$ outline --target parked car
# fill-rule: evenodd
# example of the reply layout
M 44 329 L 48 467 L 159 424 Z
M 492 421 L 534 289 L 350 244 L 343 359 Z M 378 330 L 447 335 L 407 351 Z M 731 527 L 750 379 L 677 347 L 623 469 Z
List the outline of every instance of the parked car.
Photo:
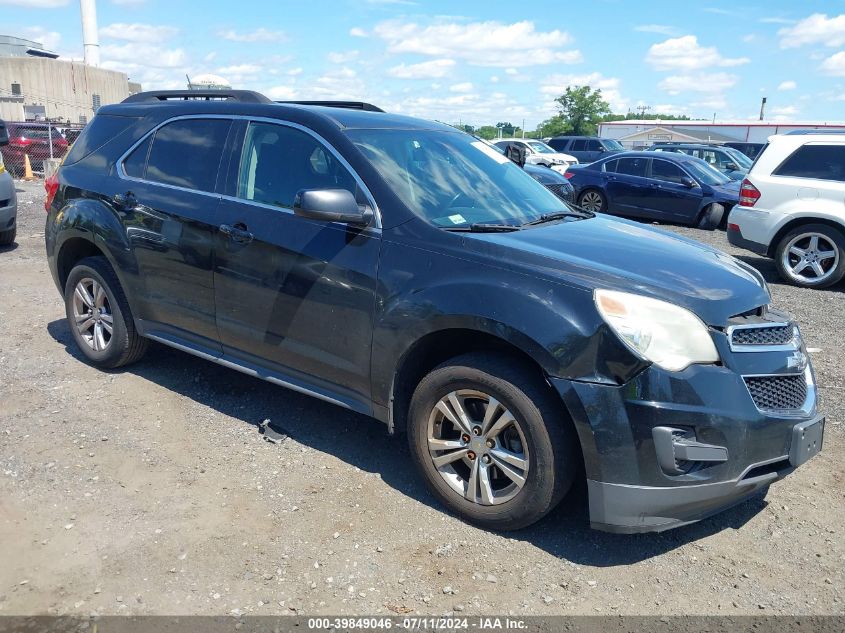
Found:
M 558 136 L 548 140 L 548 145 L 557 151 L 573 156 L 581 163 L 591 163 L 610 154 L 624 151 L 624 147 L 617 140 L 603 138 L 583 136 Z
M 508 144 L 515 144 L 524 148 L 526 155 L 526 164 L 538 165 L 550 168 L 563 173 L 570 166 L 578 164 L 578 160 L 574 157 L 570 155 L 558 152 L 545 143 L 541 141 L 533 139 L 499 139 L 493 143 L 503 150 Z
M 51 144 L 53 158 L 62 158 L 68 150 L 68 143 L 57 128 L 41 123 L 6 122 L 7 131 L 9 136 L 9 144 L 0 149 L 7 169 L 15 176 L 22 176 L 25 165 L 25 156 L 29 155 L 30 165 L 34 171 L 43 171 L 43 161 L 51 157 Z
M 687 154 L 703 160 L 726 175 L 732 180 L 741 180 L 751 166 L 752 162 L 749 158 L 737 150 L 713 145 L 699 144 L 677 144 L 667 145 L 657 144 L 650 147 L 648 151 L 669 152 L 674 152 Z
M 781 277 L 788 282 L 802 287 L 822 288 L 837 284 L 845 275 L 845 153 L 845 136 L 834 134 L 785 134 L 771 137 L 765 150 L 760 154 L 742 185 L 738 206 L 731 212 L 728 223 L 728 238 L 730 243 L 774 259 Z
M 738 142 L 731 141 L 724 143 L 724 147 L 730 147 L 741 152 L 753 161 L 761 151 L 765 145 L 764 143 L 744 142 Z
M 14 242 L 16 234 L 17 201 L 14 181 L 5 168 L 2 152 L 0 152 L 0 246 L 5 246 Z M 5 124 L 0 120 L 0 149 L 8 144 L 8 138 L 5 132 Z
M 530 164 L 521 160 L 517 161 L 511 156 L 508 157 L 517 164 L 527 173 L 561 199 L 568 203 L 572 204 L 575 200 L 574 193 L 574 188 L 566 177 L 558 171 L 544 166 Z M 483 141 L 498 152 L 508 156 L 508 145 L 507 143 L 500 145 Z M 523 149 L 522 157 L 526 157 L 526 153 L 523 145 L 515 144 Z
M 703 161 L 687 154 L 668 152 L 627 152 L 613 155 L 584 167 L 570 169 L 566 175 L 574 186 L 577 204 L 586 210 L 693 225 L 703 229 L 712 230 L 722 225 L 732 207 L 737 204 L 739 196 L 739 183 L 730 179 Z
M 134 94 L 121 104 L 102 107 L 74 145 L 47 197 L 46 248 L 49 267 L 64 301 L 71 337 L 90 364 L 109 369 L 139 360 L 150 339 L 377 419 L 407 436 L 411 458 L 433 495 L 458 515 L 489 529 L 513 529 L 529 525 L 553 509 L 578 478 L 586 478 L 592 526 L 626 532 L 664 530 L 700 519 L 758 493 L 811 458 L 821 447 L 825 419 L 817 412 L 814 377 L 797 325 L 774 307 L 765 281 L 753 267 L 696 242 L 633 222 L 572 209 L 505 157 L 476 138 L 442 124 L 361 108 L 274 104 L 258 93 L 177 91 Z

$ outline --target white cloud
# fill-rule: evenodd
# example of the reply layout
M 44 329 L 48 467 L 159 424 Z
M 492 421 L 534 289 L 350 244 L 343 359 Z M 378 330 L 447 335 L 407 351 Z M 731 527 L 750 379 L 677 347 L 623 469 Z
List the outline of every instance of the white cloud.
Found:
M 146 3 L 147 0 L 110 0 L 112 4 L 119 6 L 124 6 L 131 7 L 140 6 Z
M 250 32 L 240 33 L 234 30 L 227 30 L 219 32 L 219 36 L 226 40 L 240 42 L 279 42 L 285 39 L 285 35 L 283 31 L 271 30 L 261 27 Z
M 445 77 L 452 69 L 456 63 L 453 59 L 436 59 L 430 61 L 413 64 L 401 64 L 388 69 L 388 74 L 393 77 L 401 79 L 427 79 Z
M 673 36 L 678 34 L 678 28 L 669 25 L 655 24 L 645 24 L 643 25 L 634 26 L 634 30 L 640 32 L 661 34 L 667 36 Z
M 524 21 L 507 24 L 493 21 L 465 23 L 449 22 L 438 22 L 427 26 L 400 20 L 382 21 L 374 27 L 373 34 L 387 42 L 389 53 L 410 53 L 464 60 L 474 65 L 512 67 L 558 63 L 578 63 L 583 59 L 579 50 L 562 50 L 573 41 L 568 33 L 558 30 L 544 32 L 535 30 L 534 22 Z
M 778 91 L 786 91 L 795 90 L 797 87 L 796 81 L 788 80 L 780 83 L 777 88 Z
M 461 83 L 455 84 L 449 87 L 451 92 L 463 93 L 472 92 L 474 87 L 471 82 L 465 82 Z
M 845 76 L 845 51 L 841 51 L 829 57 L 822 62 L 820 69 L 825 74 L 836 76 Z
M 282 85 L 281 86 L 277 86 L 264 90 L 264 94 L 272 100 L 295 100 L 300 96 L 294 87 Z
M 101 56 L 104 61 L 102 65 L 111 69 L 123 71 L 121 64 L 130 64 L 134 67 L 165 68 L 183 68 L 187 63 L 187 57 L 184 51 L 180 48 L 168 50 L 152 44 L 142 44 L 132 42 L 119 45 L 114 44 L 100 45 Z M 143 60 L 142 64 L 137 62 Z
M 699 44 L 696 36 L 691 35 L 671 39 L 651 46 L 645 60 L 656 70 L 662 71 L 683 70 L 696 70 L 716 66 L 727 67 L 741 65 L 749 62 L 749 58 L 723 58 L 715 47 L 704 47 Z
M 349 35 L 353 37 L 367 37 L 368 33 L 363 29 L 359 27 L 354 27 L 349 30 Z
M 0 0 L 0 6 L 18 6 L 33 9 L 41 9 L 56 8 L 66 6 L 70 0 Z
M 795 20 L 779 17 L 765 17 L 758 20 L 762 23 L 775 24 L 794 24 Z
M 781 49 L 795 48 L 809 44 L 825 45 L 831 47 L 837 47 L 845 44 L 845 14 L 830 18 L 825 14 L 816 13 L 800 21 L 793 26 L 784 28 L 779 30 Z
M 349 50 L 351 51 L 339 52 L 331 52 L 327 54 L 327 60 L 334 64 L 340 64 L 347 63 L 355 59 L 359 56 L 359 50 Z
M 54 31 L 48 31 L 42 27 L 38 26 L 30 27 L 24 29 L 22 35 L 28 39 L 41 43 L 48 50 L 56 51 L 59 47 L 61 43 L 61 34 Z
M 243 64 L 231 65 L 219 68 L 214 72 L 224 75 L 236 75 L 240 76 L 247 75 L 255 75 L 263 71 L 263 67 L 259 65 L 246 63 L 248 64 Z
M 286 74 L 290 76 L 296 76 L 300 75 L 303 71 L 304 70 L 300 67 L 296 67 L 285 71 L 285 75 Z
M 179 31 L 176 27 L 165 25 L 154 25 L 139 23 L 114 23 L 98 29 L 100 37 L 107 39 L 112 39 L 149 44 L 150 43 L 160 43 L 176 35 Z
M 794 117 L 799 111 L 798 107 L 791 105 L 787 106 L 773 107 L 770 111 L 770 113 L 774 119 L 784 120 L 788 118 Z
M 606 77 L 599 72 L 580 75 L 576 74 L 552 75 L 544 80 L 540 88 L 541 94 L 552 100 L 564 94 L 567 87 L 572 86 L 589 86 L 594 89 L 600 89 L 604 100 L 608 102 L 614 112 L 626 112 L 628 107 L 628 102 L 620 93 L 620 79 L 613 77 Z M 548 105 L 550 110 L 552 109 L 550 100 Z
M 679 75 L 669 76 L 660 81 L 658 87 L 672 95 L 676 95 L 685 92 L 707 92 L 717 95 L 734 86 L 738 80 L 738 76 L 720 71 L 719 73 L 701 73 L 686 75 Z

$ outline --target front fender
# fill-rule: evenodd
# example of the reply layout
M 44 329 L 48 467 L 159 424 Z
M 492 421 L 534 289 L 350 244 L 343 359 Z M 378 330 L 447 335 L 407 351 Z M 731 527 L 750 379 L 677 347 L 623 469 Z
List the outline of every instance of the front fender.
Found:
M 619 385 L 645 367 L 619 340 L 602 321 L 594 306 L 591 292 L 585 289 L 568 286 L 493 265 L 428 251 L 414 246 L 384 242 L 380 270 L 380 292 L 375 318 L 372 369 L 374 401 L 384 406 L 389 400 L 393 379 L 408 351 L 422 338 L 435 332 L 460 329 L 492 335 L 518 348 L 530 356 L 548 376 Z

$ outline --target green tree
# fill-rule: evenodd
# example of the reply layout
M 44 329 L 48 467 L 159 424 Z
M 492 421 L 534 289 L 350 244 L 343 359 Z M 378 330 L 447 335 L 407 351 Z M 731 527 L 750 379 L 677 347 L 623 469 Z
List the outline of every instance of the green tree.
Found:
M 476 128 L 475 132 L 477 136 L 486 140 L 492 140 L 498 137 L 498 130 L 495 126 L 489 125 L 484 125 Z
M 537 128 L 536 135 L 537 138 L 546 138 L 561 135 L 569 131 L 571 128 L 563 117 L 559 115 L 555 115 L 539 124 Z
M 565 93 L 556 99 L 560 117 L 564 120 L 568 127 L 566 131 L 574 135 L 594 135 L 597 130 L 597 125 L 603 117 L 611 113 L 609 104 L 603 99 L 600 89 L 593 89 L 588 86 L 568 86 Z

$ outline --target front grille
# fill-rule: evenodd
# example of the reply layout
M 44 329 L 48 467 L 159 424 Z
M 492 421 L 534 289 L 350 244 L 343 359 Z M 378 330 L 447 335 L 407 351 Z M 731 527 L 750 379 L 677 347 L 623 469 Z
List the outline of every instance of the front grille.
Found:
M 786 345 L 792 343 L 794 339 L 794 326 L 790 325 L 775 325 L 771 326 L 746 328 L 740 328 L 733 330 L 731 338 L 731 344 L 735 346 L 742 345 L 748 346 L 757 345 Z
M 807 398 L 807 384 L 804 374 L 788 375 L 757 377 L 748 377 L 744 378 L 746 385 L 757 408 L 763 411 L 784 411 L 797 410 L 802 408 Z
M 558 197 L 563 200 L 569 202 L 573 202 L 573 195 L 574 189 L 570 186 L 561 183 L 559 184 L 550 184 L 545 186 Z

